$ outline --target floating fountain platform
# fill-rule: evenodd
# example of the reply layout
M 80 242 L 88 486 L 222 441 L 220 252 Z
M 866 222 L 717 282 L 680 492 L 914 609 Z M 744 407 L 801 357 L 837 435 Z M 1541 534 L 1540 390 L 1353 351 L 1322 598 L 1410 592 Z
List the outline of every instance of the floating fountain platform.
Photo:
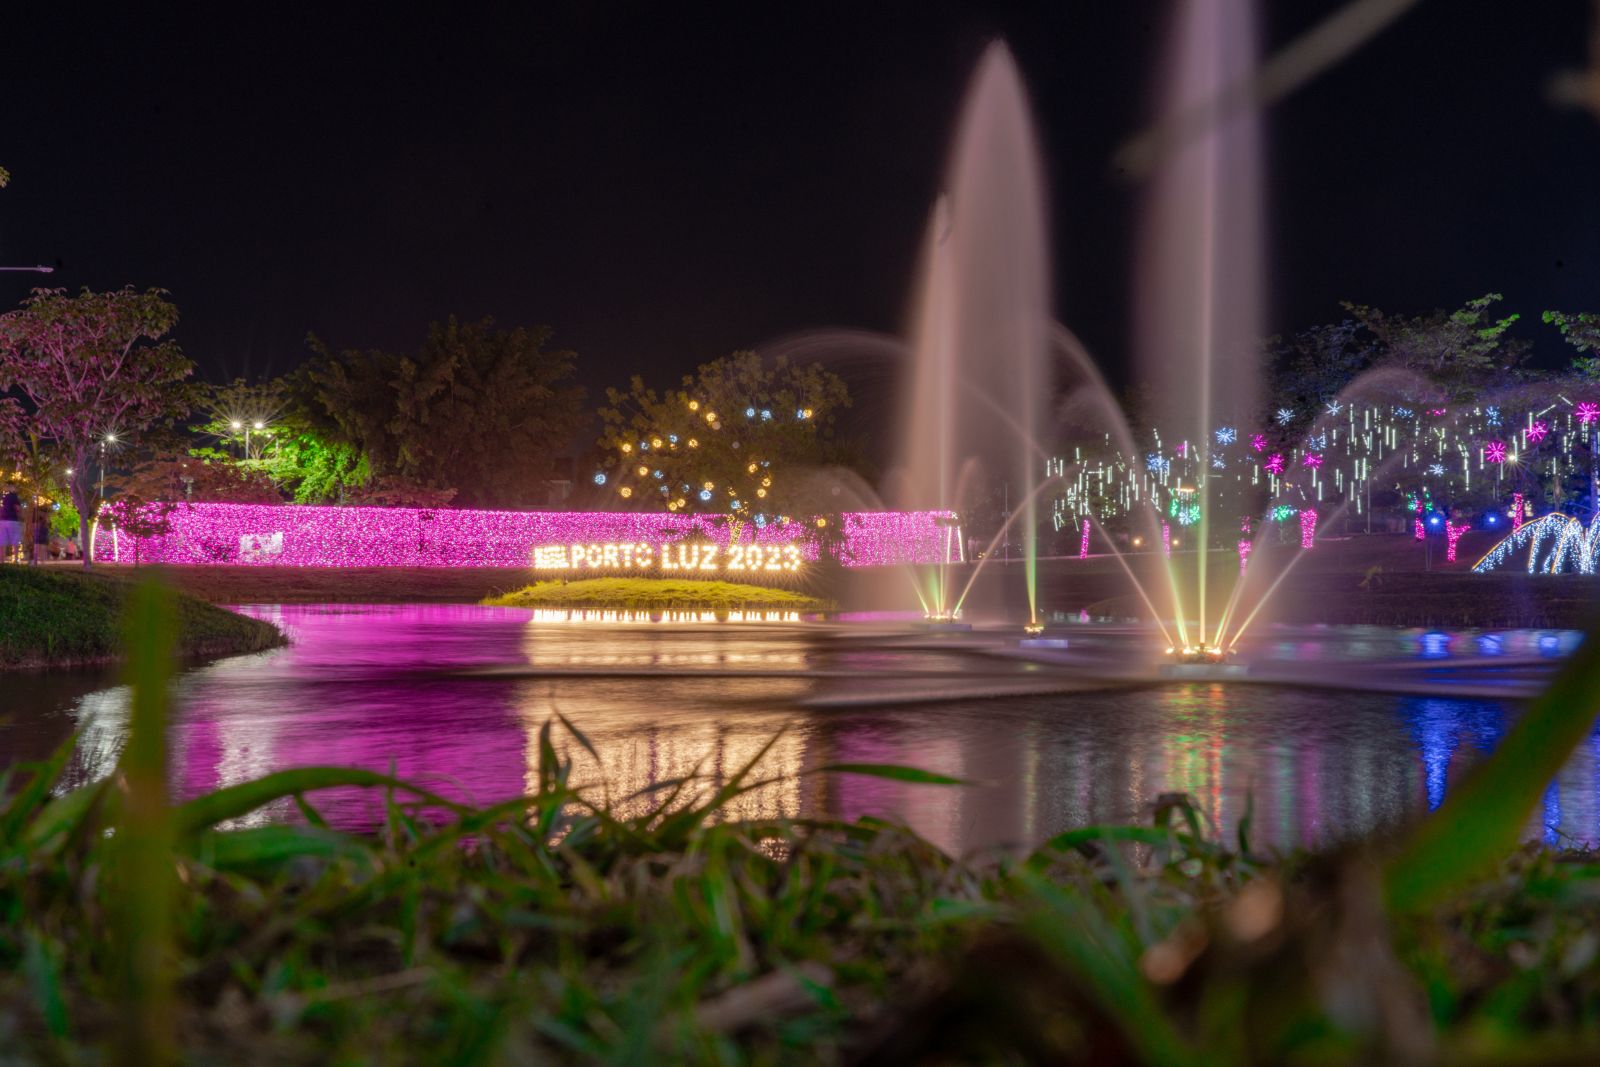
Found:
M 1206 644 L 1196 644 L 1167 650 L 1170 661 L 1160 666 L 1158 672 L 1161 677 L 1188 680 L 1217 680 L 1236 679 L 1249 674 L 1245 664 L 1227 662 L 1227 652 L 1219 646 Z
M 968 623 L 963 622 L 953 615 L 928 615 L 923 618 L 918 625 L 920 629 L 936 632 L 971 632 L 972 626 Z

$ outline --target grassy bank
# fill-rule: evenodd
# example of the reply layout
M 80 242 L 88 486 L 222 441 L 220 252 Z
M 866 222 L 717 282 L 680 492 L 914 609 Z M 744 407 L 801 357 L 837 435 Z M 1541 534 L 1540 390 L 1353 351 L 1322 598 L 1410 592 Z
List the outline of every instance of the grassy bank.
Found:
M 619 577 L 536 583 L 517 591 L 487 599 L 485 603 L 496 606 L 644 611 L 777 611 L 810 612 L 827 610 L 829 603 L 794 590 L 714 580 Z
M 1434 909 L 1396 914 L 1386 908 L 1376 851 L 1270 858 L 1207 838 L 1187 801 L 1169 798 L 1151 826 L 1090 828 L 1064 834 L 1023 858 L 955 861 L 905 829 L 876 822 L 717 822 L 716 805 L 760 783 L 748 767 L 715 792 L 694 782 L 646 815 L 614 817 L 595 790 L 577 790 L 545 730 L 537 794 L 493 809 L 462 808 L 374 773 L 325 769 L 286 772 L 185 803 L 139 839 L 163 841 L 173 859 L 144 870 L 160 884 L 141 899 L 170 919 L 130 914 L 124 870 L 134 859 L 103 831 L 129 821 L 130 796 L 107 783 L 51 801 L 46 790 L 62 763 L 16 769 L 0 827 L 0 1035 L 21 1061 L 89 1062 L 115 1047 L 138 1063 L 176 1046 L 190 1063 L 839 1063 L 1317 1064 L 1578 1062 L 1600 1050 L 1600 865 L 1585 855 L 1530 851 L 1511 856 L 1473 891 Z M 338 833 L 319 822 L 315 788 L 332 784 L 367 786 L 390 796 L 386 819 L 373 834 Z M 304 824 L 225 831 L 218 824 L 290 795 L 301 805 Z M 903 776 L 910 772 L 846 765 L 829 773 Z M 415 814 L 422 803 L 454 814 L 434 824 Z M 151 961 L 130 985 L 130 960 Z
M 130 584 L 118 576 L 64 568 L 35 568 L 0 565 L 0 669 L 74 666 L 113 663 L 121 657 L 123 607 Z M 188 658 L 256 651 L 282 644 L 282 636 L 274 626 L 213 606 L 193 597 L 177 597 L 177 653 Z

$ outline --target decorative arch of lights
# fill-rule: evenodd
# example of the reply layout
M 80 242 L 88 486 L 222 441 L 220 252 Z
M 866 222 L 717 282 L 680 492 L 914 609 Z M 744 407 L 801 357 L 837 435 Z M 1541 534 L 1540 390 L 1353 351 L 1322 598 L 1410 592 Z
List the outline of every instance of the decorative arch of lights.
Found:
M 1600 559 L 1600 515 L 1586 529 L 1580 520 L 1560 512 L 1553 512 L 1525 524 L 1500 541 L 1473 566 L 1474 573 L 1486 573 L 1509 565 L 1517 554 L 1526 548 L 1526 572 L 1532 574 L 1578 573 L 1592 576 Z

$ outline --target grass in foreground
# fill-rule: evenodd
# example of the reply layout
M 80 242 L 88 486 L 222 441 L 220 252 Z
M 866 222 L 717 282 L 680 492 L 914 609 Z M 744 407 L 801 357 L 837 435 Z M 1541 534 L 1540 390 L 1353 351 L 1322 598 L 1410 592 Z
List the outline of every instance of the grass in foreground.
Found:
M 125 601 L 132 586 L 128 581 L 92 572 L 0 564 L 0 669 L 104 664 L 119 660 L 124 648 L 121 626 Z M 177 621 L 176 649 L 180 655 L 192 657 L 264 650 L 282 643 L 282 635 L 270 624 L 218 608 L 192 597 L 175 597 Z
M 827 610 L 831 606 L 826 601 L 789 589 L 713 580 L 610 577 L 578 580 L 538 582 L 518 591 L 486 599 L 484 603 L 496 606 L 644 611 L 737 611 L 758 610 L 811 612 Z

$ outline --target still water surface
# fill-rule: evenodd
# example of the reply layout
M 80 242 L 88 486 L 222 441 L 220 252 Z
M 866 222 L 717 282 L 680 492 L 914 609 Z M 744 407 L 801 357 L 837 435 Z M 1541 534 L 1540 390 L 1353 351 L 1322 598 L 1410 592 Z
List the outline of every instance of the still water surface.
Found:
M 841 628 L 786 622 L 673 624 L 559 621 L 524 610 L 452 605 L 248 607 L 287 630 L 289 648 L 214 662 L 182 676 L 171 739 L 174 789 L 186 797 L 291 765 L 344 765 L 394 771 L 454 798 L 485 804 L 519 795 L 536 779 L 539 728 L 558 710 L 585 732 L 599 751 L 603 768 L 557 729 L 558 748 L 576 760 L 576 781 L 605 782 L 613 799 L 697 770 L 713 785 L 740 767 L 777 734 L 763 767 L 783 780 L 737 801 L 734 813 L 747 816 L 881 816 L 901 820 L 951 852 L 1027 843 L 1075 825 L 1144 819 L 1161 792 L 1191 793 L 1209 819 L 1230 833 L 1250 804 L 1254 840 L 1286 847 L 1370 832 L 1437 804 L 1466 768 L 1492 750 L 1518 711 L 1515 702 L 1214 683 L 1179 683 L 1071 692 L 1028 692 L 1029 665 L 982 666 L 930 639 L 866 625 Z M 82 735 L 71 773 L 74 782 L 105 775 L 121 749 L 128 693 L 102 675 L 10 677 L 0 729 L 0 763 L 41 756 L 75 729 Z M 1270 632 L 1261 654 L 1361 670 L 1365 663 L 1568 648 L 1571 634 L 1446 634 L 1351 628 Z M 1600 840 L 1600 739 L 1590 739 L 1564 769 L 1529 826 L 1529 836 Z M 906 764 L 959 776 L 968 786 L 939 787 L 803 772 L 839 762 Z M 330 822 L 353 828 L 373 825 L 379 797 L 351 790 L 315 800 Z M 961 696 L 983 671 L 994 671 L 1013 695 L 992 698 Z M 286 804 L 259 817 L 297 818 Z M 1086 629 L 1074 644 L 1093 647 L 1096 636 Z

